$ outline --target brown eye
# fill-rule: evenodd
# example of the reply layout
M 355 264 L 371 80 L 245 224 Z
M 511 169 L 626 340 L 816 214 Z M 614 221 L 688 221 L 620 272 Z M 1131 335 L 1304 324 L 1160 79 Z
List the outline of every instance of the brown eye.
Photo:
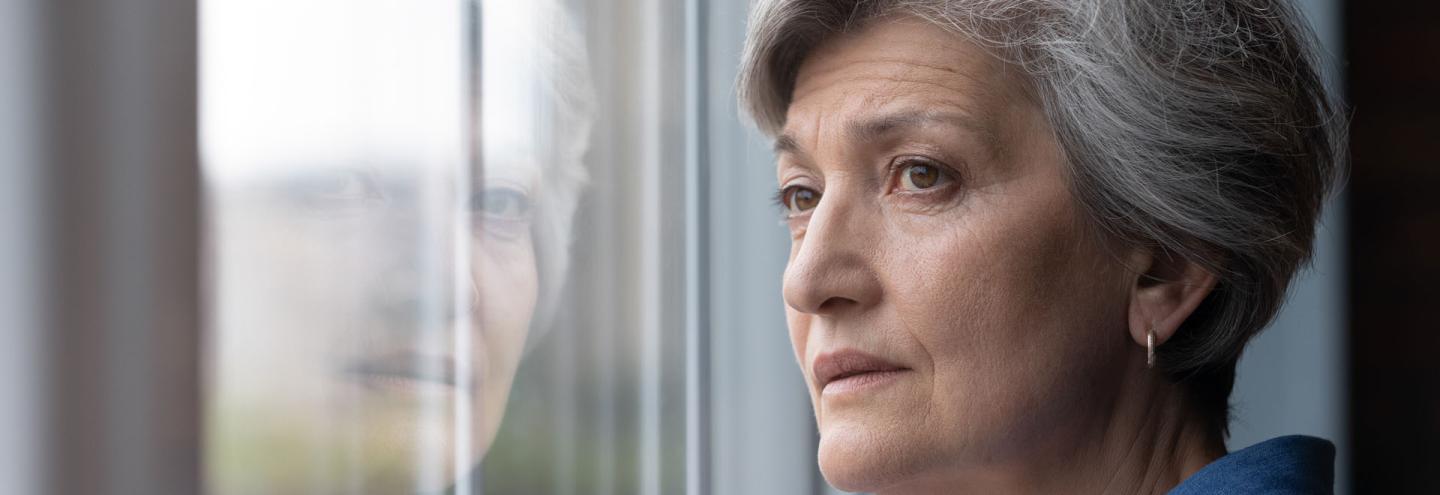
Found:
M 930 189 L 940 185 L 943 179 L 943 173 L 937 166 L 920 162 L 913 162 L 901 168 L 900 173 L 901 186 L 904 190 L 913 191 L 918 191 Z
M 821 194 L 813 189 L 797 186 L 790 186 L 784 190 L 783 194 L 782 203 L 788 213 L 793 215 L 805 212 L 814 209 L 818 204 Z
M 949 178 L 939 165 L 934 164 L 921 160 L 906 160 L 900 166 L 900 189 L 914 193 L 942 186 Z

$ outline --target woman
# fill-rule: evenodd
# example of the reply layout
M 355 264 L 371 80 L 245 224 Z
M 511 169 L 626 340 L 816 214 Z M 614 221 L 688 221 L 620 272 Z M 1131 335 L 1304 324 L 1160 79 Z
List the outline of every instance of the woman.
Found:
M 820 434 L 818 461 L 827 481 L 842 490 L 884 493 L 1211 493 L 1224 486 L 1236 493 L 1330 493 L 1333 446 L 1320 439 L 1287 436 L 1227 455 L 1224 444 L 1235 365 L 1244 345 L 1272 319 L 1295 272 L 1309 257 L 1319 208 L 1341 170 L 1341 126 L 1315 68 L 1314 42 L 1291 4 L 1283 0 L 1238 1 L 774 0 L 759 2 L 752 16 L 740 81 L 741 103 L 776 144 L 779 196 L 793 240 L 783 288 L 791 340 L 809 389 Z

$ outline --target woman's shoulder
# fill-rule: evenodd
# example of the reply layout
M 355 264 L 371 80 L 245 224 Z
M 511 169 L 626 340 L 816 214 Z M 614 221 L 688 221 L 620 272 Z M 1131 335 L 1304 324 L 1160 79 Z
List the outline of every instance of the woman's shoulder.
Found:
M 1171 491 L 1170 495 L 1260 494 L 1275 495 L 1328 495 L 1333 493 L 1334 445 L 1326 440 L 1309 436 L 1293 435 L 1275 438 L 1231 453 L 1216 460 L 1192 475 Z

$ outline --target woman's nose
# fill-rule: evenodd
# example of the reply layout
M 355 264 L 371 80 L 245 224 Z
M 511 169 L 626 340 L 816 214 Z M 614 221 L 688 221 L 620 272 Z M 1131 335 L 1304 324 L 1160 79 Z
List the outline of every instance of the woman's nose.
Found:
M 833 315 L 844 312 L 862 310 L 880 301 L 882 290 L 873 265 L 882 255 L 878 235 L 882 230 L 877 224 L 881 219 L 857 205 L 846 205 L 842 197 L 828 196 L 823 198 L 811 215 L 805 234 L 793 241 L 799 244 L 786 269 L 783 284 L 783 296 L 788 306 L 802 313 Z

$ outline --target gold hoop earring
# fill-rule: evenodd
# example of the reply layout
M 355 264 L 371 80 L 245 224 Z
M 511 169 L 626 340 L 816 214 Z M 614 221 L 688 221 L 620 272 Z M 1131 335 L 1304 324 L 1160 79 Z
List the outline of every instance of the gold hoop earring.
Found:
M 1154 368 L 1155 356 L 1154 350 L 1155 344 L 1155 336 L 1154 329 L 1152 328 L 1147 331 L 1146 341 L 1147 339 L 1147 368 Z

